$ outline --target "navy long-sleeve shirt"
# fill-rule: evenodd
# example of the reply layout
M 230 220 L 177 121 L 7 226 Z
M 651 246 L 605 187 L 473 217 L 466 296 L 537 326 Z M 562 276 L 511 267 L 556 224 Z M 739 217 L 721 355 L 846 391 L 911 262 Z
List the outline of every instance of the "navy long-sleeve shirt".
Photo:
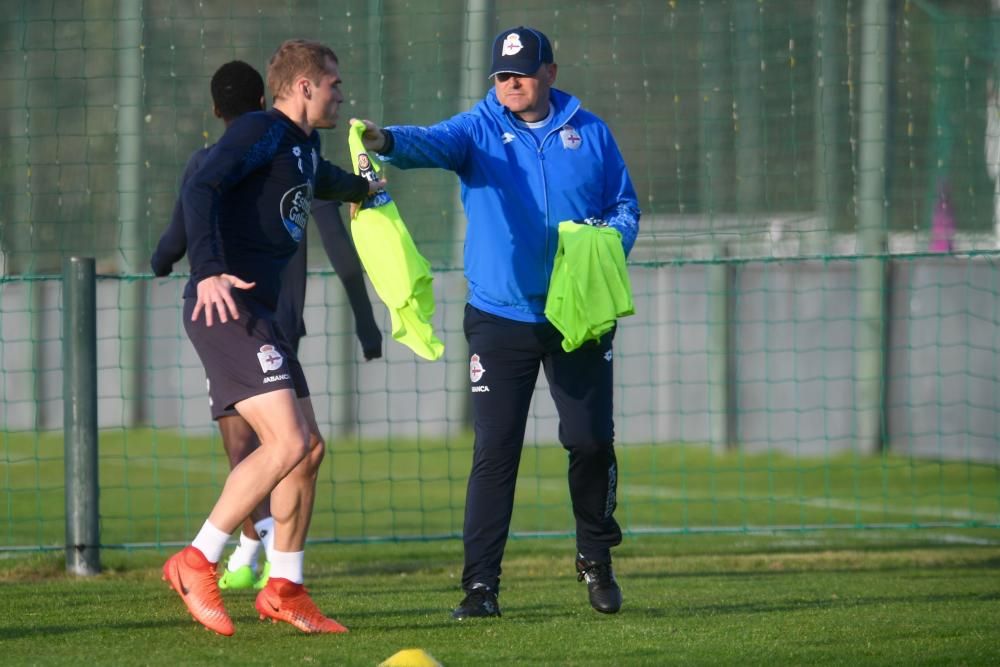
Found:
M 332 201 L 315 201 L 311 211 L 330 262 L 344 286 L 355 318 L 356 332 L 366 360 L 381 357 L 382 336 L 374 316 L 364 280 L 362 266 L 339 213 L 339 203 Z M 275 318 L 295 350 L 300 338 L 306 334 L 303 315 L 305 298 L 307 259 L 307 233 L 303 234 L 297 250 L 285 267 L 280 279 L 280 290 Z M 173 209 L 171 222 L 161 236 L 151 259 L 151 267 L 155 276 L 167 276 L 172 272 L 174 264 L 181 260 L 187 251 L 187 242 L 182 201 L 179 197 Z M 204 148 L 192 153 L 185 167 L 181 180 L 181 189 L 185 186 L 193 173 L 199 169 L 210 149 Z
M 344 171 L 321 158 L 319 134 L 315 131 L 308 135 L 277 109 L 248 113 L 233 121 L 219 141 L 202 156 L 182 188 L 181 202 L 191 277 L 185 291 L 185 297 L 197 296 L 197 283 L 209 276 L 227 273 L 257 285 L 244 293 L 252 309 L 255 304 L 272 313 L 277 309 L 282 271 L 295 253 L 303 237 L 314 194 L 324 199 L 362 201 L 368 194 L 368 180 Z
M 170 223 L 161 236 L 151 258 L 151 267 L 154 275 L 160 277 L 168 276 L 173 270 L 173 265 L 179 261 L 187 252 L 187 239 L 185 230 L 182 201 L 178 196 L 174 206 Z M 181 181 L 181 190 L 187 184 L 191 176 L 200 166 L 210 148 L 203 148 L 194 152 L 189 158 L 182 174 Z

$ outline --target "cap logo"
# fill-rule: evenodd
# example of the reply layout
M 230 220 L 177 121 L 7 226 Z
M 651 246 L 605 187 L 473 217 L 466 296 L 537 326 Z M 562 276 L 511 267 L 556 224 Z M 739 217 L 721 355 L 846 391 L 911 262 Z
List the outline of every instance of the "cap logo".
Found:
M 509 33 L 506 37 L 502 46 L 501 56 L 506 56 L 515 55 L 521 51 L 524 47 L 520 40 L 520 36 L 516 33 Z

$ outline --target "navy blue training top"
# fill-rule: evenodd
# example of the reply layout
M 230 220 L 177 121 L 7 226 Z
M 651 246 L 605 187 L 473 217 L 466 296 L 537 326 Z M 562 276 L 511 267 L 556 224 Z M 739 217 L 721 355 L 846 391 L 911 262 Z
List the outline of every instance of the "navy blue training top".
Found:
M 185 289 L 184 297 L 197 297 L 197 283 L 207 277 L 227 273 L 257 285 L 248 291 L 234 290 L 234 294 L 245 295 L 248 307 L 259 313 L 258 305 L 272 315 L 277 307 L 281 273 L 302 240 L 314 195 L 326 199 L 360 202 L 368 195 L 368 180 L 344 171 L 320 157 L 320 138 L 315 130 L 309 136 L 277 109 L 245 114 L 231 123 L 217 144 L 210 148 L 182 187 L 181 200 L 191 277 Z
M 363 275 L 361 263 L 340 215 L 338 201 L 314 200 L 311 211 L 328 257 L 346 291 L 355 320 L 356 333 L 366 360 L 382 357 L 382 335 L 374 316 Z M 305 233 L 299 246 L 282 273 L 279 298 L 274 317 L 293 349 L 297 352 L 299 340 L 305 335 L 304 311 L 307 274 L 307 233 Z M 161 236 L 149 262 L 155 276 L 161 277 L 169 275 L 173 270 L 173 266 L 185 256 L 187 245 L 182 203 L 177 198 L 170 223 Z M 210 149 L 202 148 L 193 153 L 186 164 L 181 180 L 181 189 L 199 167 Z

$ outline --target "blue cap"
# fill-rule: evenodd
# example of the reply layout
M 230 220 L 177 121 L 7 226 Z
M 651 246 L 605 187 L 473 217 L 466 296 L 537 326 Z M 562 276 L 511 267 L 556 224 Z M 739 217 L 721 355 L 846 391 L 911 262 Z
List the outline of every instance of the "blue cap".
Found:
M 499 73 L 510 73 L 528 76 L 533 75 L 543 63 L 553 63 L 552 49 L 548 38 L 541 32 L 528 27 L 521 26 L 503 31 L 493 40 L 492 61 L 489 77 L 491 78 Z

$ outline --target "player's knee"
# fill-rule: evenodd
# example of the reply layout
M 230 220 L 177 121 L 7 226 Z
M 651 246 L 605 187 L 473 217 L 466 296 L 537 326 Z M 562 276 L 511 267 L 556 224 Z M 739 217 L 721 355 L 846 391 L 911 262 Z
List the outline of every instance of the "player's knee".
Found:
M 322 438 L 313 435 L 308 438 L 307 450 L 304 455 L 293 469 L 288 472 L 289 476 L 293 476 L 310 480 L 315 481 L 318 476 L 318 471 L 325 454 L 325 444 Z
M 564 432 L 561 437 L 564 448 L 568 450 L 576 457 L 585 459 L 598 458 L 604 458 L 613 445 L 613 438 L 611 434 L 606 434 L 590 431 L 579 431 L 574 433 L 570 432 Z
M 309 464 L 309 468 L 314 472 L 319 468 L 325 456 L 325 442 L 319 435 L 313 434 L 310 437 L 310 451 L 306 458 Z
M 266 448 L 277 472 L 283 477 L 293 471 L 305 459 L 310 455 L 310 445 L 308 437 L 298 432 L 294 432 L 267 444 Z

